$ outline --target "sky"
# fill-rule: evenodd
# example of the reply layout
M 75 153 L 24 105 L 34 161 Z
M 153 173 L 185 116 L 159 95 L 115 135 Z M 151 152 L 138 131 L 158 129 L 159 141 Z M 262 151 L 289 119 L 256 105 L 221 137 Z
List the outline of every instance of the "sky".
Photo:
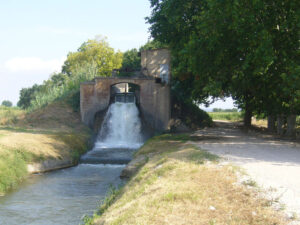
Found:
M 150 36 L 148 29 L 150 24 L 146 24 L 145 18 L 151 14 L 151 10 L 149 0 L 78 0 L 8 0 L 0 0 L 0 103 L 4 100 L 9 100 L 16 104 L 19 98 L 19 93 L 22 88 L 31 86 L 36 83 L 40 84 L 45 80 L 49 78 L 52 73 L 59 72 L 64 61 L 68 53 L 76 51 L 82 43 L 99 35 L 106 37 L 111 47 L 124 51 L 133 48 L 137 48 L 146 43 Z M 228 106 L 223 106 L 226 108 L 232 108 L 228 102 Z

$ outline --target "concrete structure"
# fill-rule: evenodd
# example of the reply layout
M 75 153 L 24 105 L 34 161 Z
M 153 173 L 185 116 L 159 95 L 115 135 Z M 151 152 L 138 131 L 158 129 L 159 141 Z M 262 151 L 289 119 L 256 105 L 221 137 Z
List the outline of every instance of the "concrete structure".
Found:
M 170 62 L 171 58 L 170 51 L 167 49 L 161 48 L 163 49 L 158 49 L 142 51 L 141 54 L 141 61 L 142 71 L 143 75 L 157 78 L 161 78 L 165 83 L 170 83 L 171 75 L 169 71 L 171 71 L 170 68 Z
M 81 117 L 83 122 L 91 127 L 93 127 L 96 115 L 107 110 L 108 107 L 111 102 L 111 98 L 113 93 L 114 85 L 123 83 L 134 84 L 139 88 L 135 93 L 137 99 L 137 103 L 140 110 L 143 121 L 152 128 L 159 131 L 166 130 L 171 116 L 170 89 L 170 75 L 169 71 L 170 65 L 170 55 L 166 49 L 162 49 L 160 50 L 151 50 L 142 52 L 142 67 L 144 76 L 130 78 L 112 77 L 106 78 L 102 77 L 96 78 L 93 81 L 82 83 L 80 89 L 80 103 Z M 156 79 L 160 77 L 163 79 Z

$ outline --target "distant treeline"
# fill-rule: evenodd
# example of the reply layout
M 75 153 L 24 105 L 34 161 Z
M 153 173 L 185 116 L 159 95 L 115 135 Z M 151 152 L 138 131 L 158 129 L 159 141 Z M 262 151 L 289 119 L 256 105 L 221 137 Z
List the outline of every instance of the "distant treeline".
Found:
M 217 108 L 213 108 L 213 112 L 238 112 L 238 109 L 237 108 L 227 109 Z

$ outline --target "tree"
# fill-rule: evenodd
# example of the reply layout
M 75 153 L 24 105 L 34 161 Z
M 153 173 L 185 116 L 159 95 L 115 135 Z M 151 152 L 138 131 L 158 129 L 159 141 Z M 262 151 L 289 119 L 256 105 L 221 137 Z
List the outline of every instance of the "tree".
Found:
M 189 84 L 193 87 L 192 96 L 194 100 L 203 101 L 207 96 L 220 97 L 232 95 L 239 107 L 245 110 L 244 124 L 249 127 L 253 112 L 280 113 L 291 111 L 299 113 L 299 81 L 300 77 L 299 72 L 299 31 L 299 5 L 296 0 L 285 1 L 273 0 L 267 2 L 263 1 L 250 1 L 244 0 L 240 1 L 230 0 L 221 1 L 205 0 L 191 0 L 187 1 L 179 0 L 151 0 L 152 14 L 147 20 L 151 25 L 150 30 L 154 39 L 169 45 L 172 51 L 174 74 L 179 77 L 184 77 L 188 74 L 193 77 L 193 83 Z
M 119 51 L 115 52 L 114 49 L 109 46 L 105 39 L 98 38 L 85 42 L 81 45 L 77 52 L 73 52 L 69 53 L 66 61 L 65 61 L 61 72 L 52 74 L 49 79 L 44 81 L 42 85 L 35 85 L 29 88 L 23 88 L 20 92 L 20 99 L 17 105 L 25 109 L 30 108 L 34 109 L 42 107 L 58 99 L 64 98 L 71 102 L 71 103 L 78 111 L 79 101 L 79 91 L 80 83 L 91 80 L 98 76 L 111 76 L 112 70 L 121 66 L 123 54 Z
M 11 101 L 7 100 L 2 101 L 2 104 L 0 105 L 8 107 L 12 107 L 12 105 L 13 105 Z
M 122 64 L 122 53 L 119 51 L 115 52 L 114 49 L 109 46 L 105 39 L 99 37 L 93 40 L 89 40 L 81 45 L 77 52 L 70 52 L 67 57 L 67 59 L 64 63 L 62 70 L 63 73 L 69 75 L 67 76 L 72 76 L 72 72 L 82 66 L 88 63 L 92 63 L 94 62 L 97 66 L 97 76 L 111 76 L 112 70 L 120 68 Z
M 42 85 L 40 85 L 34 84 L 32 87 L 28 88 L 22 88 L 20 92 L 20 96 L 17 105 L 22 108 L 25 109 L 29 108 L 31 105 L 31 101 L 35 99 L 35 95 L 42 89 Z
M 166 48 L 168 47 L 167 44 L 165 44 L 157 40 L 149 40 L 147 43 L 140 47 L 139 52 L 146 50 L 149 50 L 162 48 Z
M 138 50 L 135 48 L 125 51 L 123 55 L 123 59 L 121 68 L 119 73 L 118 76 L 130 76 L 135 74 L 131 72 L 138 71 L 141 69 L 141 51 L 154 49 L 166 47 L 167 46 L 158 41 L 154 41 L 152 40 L 150 41 L 149 41 L 145 44 L 138 49 L 140 50 Z
M 132 48 L 134 49 L 129 50 L 125 52 L 124 51 L 122 65 L 121 70 L 128 71 L 128 72 L 133 71 L 135 71 L 140 70 L 141 66 L 141 60 L 140 53 L 136 48 Z

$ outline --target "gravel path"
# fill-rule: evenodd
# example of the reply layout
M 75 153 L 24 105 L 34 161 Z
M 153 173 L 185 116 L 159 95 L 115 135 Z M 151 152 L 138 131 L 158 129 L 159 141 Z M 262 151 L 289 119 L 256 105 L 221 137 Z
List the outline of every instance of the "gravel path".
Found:
M 268 191 L 268 192 L 273 199 L 280 198 L 280 202 L 284 204 L 288 216 L 297 215 L 297 221 L 300 217 L 300 143 L 278 140 L 270 136 L 261 134 L 254 132 L 246 132 L 240 129 L 234 123 L 216 122 L 216 127 L 199 130 L 195 134 L 201 138 L 196 144 L 201 148 L 223 157 L 224 159 L 245 169 L 248 175 L 261 187 Z M 300 224 L 300 221 L 296 222 L 292 224 Z

